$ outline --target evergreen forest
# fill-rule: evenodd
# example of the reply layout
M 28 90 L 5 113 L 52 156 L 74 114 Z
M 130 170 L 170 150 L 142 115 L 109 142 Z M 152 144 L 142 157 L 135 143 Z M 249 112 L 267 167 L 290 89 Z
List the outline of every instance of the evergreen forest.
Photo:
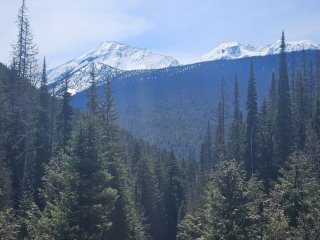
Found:
M 79 110 L 71 104 L 72 96 L 69 91 L 69 76 L 67 70 L 64 75 L 62 91 L 57 92 L 48 83 L 46 59 L 38 59 L 39 53 L 34 41 L 25 0 L 23 0 L 17 15 L 17 36 L 12 47 L 11 62 L 0 65 L 0 239 L 7 240 L 164 240 L 220 240 L 274 239 L 315 240 L 320 239 L 320 50 L 311 62 L 306 62 L 302 53 L 301 65 L 295 67 L 292 75 L 288 73 L 285 33 L 281 34 L 281 51 L 278 57 L 278 68 L 266 73 L 271 81 L 267 96 L 257 96 L 254 60 L 247 66 L 248 84 L 245 99 L 240 99 L 237 75 L 232 79 L 222 79 L 219 88 L 219 99 L 217 115 L 217 121 L 213 124 L 208 120 L 207 129 L 202 140 L 181 158 L 173 149 L 166 149 L 136 138 L 118 125 L 118 117 L 109 76 L 99 76 L 103 81 L 103 95 L 97 92 L 97 81 L 99 73 L 93 63 L 90 73 L 90 86 L 86 91 L 86 108 Z M 233 81 L 232 105 L 226 104 L 225 81 Z M 241 106 L 241 101 L 245 101 L 245 110 Z M 231 112 L 231 116 L 227 117 L 226 112 Z

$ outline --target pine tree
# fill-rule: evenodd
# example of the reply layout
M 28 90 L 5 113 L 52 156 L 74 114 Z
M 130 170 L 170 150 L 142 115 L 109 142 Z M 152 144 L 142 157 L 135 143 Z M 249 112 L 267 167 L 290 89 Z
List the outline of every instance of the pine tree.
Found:
M 87 109 L 89 114 L 93 115 L 97 114 L 98 106 L 98 98 L 96 90 L 96 70 L 94 62 L 91 66 L 90 75 L 90 86 L 88 90 L 87 89 L 88 98 L 87 105 Z
M 217 125 L 215 133 L 214 145 L 213 154 L 213 166 L 214 166 L 224 159 L 225 153 L 225 102 L 225 87 L 224 80 L 223 78 L 221 79 L 220 96 L 221 98 L 218 104 L 218 114 Z
M 240 105 L 238 83 L 237 74 L 235 78 L 234 89 L 233 110 L 231 126 L 229 138 L 229 155 L 231 159 L 235 159 L 238 163 L 240 161 L 241 153 L 241 137 L 240 139 L 241 132 L 240 134 L 241 128 L 241 121 L 240 116 L 241 118 Z
M 18 33 L 17 40 L 13 45 L 11 65 L 16 72 L 18 76 L 29 81 L 31 83 L 33 79 L 33 75 L 35 74 L 36 59 L 35 57 L 37 53 L 37 47 L 33 42 L 33 38 L 27 13 L 28 10 L 26 5 L 26 1 L 22 0 L 21 6 L 18 13 L 17 20 Z
M 201 207 L 194 215 L 188 215 L 178 226 L 179 231 L 176 238 L 180 240 L 193 239 L 258 239 L 260 229 L 261 231 L 262 220 L 260 207 L 263 196 L 261 190 L 261 184 L 254 176 L 248 183 L 246 180 L 246 173 L 238 166 L 234 160 L 223 162 L 212 172 L 210 181 L 208 182 L 206 191 L 204 195 Z
M 70 107 L 71 95 L 69 92 L 69 75 L 67 71 L 64 76 L 64 80 L 62 98 L 62 105 L 58 113 L 57 124 L 58 145 L 60 149 L 65 149 L 70 138 L 71 133 L 72 129 L 72 122 L 73 110 L 71 106 Z M 54 106 L 52 106 L 52 109 L 54 109 Z
M 256 85 L 253 67 L 253 63 L 251 61 L 250 68 L 250 73 L 248 83 L 247 99 L 247 103 L 246 134 L 246 160 L 245 164 L 247 171 L 251 174 L 255 173 L 257 166 L 257 131 L 258 133 L 257 124 L 258 119 L 257 102 L 257 98 Z
M 257 160 L 257 169 L 261 177 L 262 177 L 266 192 L 269 192 L 271 185 L 271 180 L 275 179 L 274 177 L 273 160 L 273 137 L 272 120 L 269 113 L 269 105 L 267 104 L 267 100 L 264 100 L 261 107 L 258 117 L 258 125 L 257 129 L 258 133 L 257 134 L 258 152 L 259 154 Z
M 295 86 L 293 90 L 293 95 L 292 100 L 293 98 L 292 107 L 292 122 L 294 133 L 294 145 L 295 149 L 299 150 L 303 150 L 303 149 L 305 145 L 306 135 L 307 117 L 308 119 L 307 100 L 306 95 L 307 95 L 304 83 L 303 84 L 302 73 L 298 72 L 295 84 Z
M 77 226 L 73 225 L 74 220 L 76 217 L 74 212 L 76 203 L 77 196 L 73 186 L 77 180 L 77 176 L 76 172 L 72 170 L 73 158 L 63 153 L 61 153 L 51 158 L 49 162 L 46 166 L 46 171 L 43 180 L 43 184 L 44 188 L 43 193 L 46 204 L 39 222 L 39 228 L 40 236 L 44 239 L 66 239 L 75 238 L 77 233 Z
M 163 227 L 162 227 L 164 219 L 163 212 L 163 208 L 162 204 L 160 200 L 160 194 L 157 186 L 152 160 L 146 157 L 142 157 L 138 163 L 138 168 L 136 183 L 136 204 L 140 213 L 143 218 L 143 223 L 147 228 L 147 232 L 153 239 L 157 239 L 161 240 L 165 237 L 163 233 Z
M 207 124 L 206 134 L 204 138 L 204 140 L 201 146 L 200 163 L 200 167 L 203 174 L 204 172 L 204 174 L 214 167 L 213 150 L 212 134 L 211 132 L 209 120 Z
M 308 154 L 309 155 L 311 160 L 312 160 L 310 164 L 312 167 L 312 171 L 317 179 L 320 180 L 320 128 L 320 102 L 319 98 L 316 102 L 315 106 L 315 110 L 313 115 L 311 119 L 311 122 L 308 127 L 307 132 L 306 145 L 305 149 Z
M 283 235 L 287 235 L 286 238 L 279 238 L 282 239 L 286 239 L 290 234 L 293 236 L 300 237 L 297 239 L 318 239 L 320 228 L 319 222 L 320 218 L 319 209 L 319 184 L 317 184 L 315 178 L 312 176 L 308 157 L 302 154 L 295 154 L 290 159 L 289 163 L 284 170 L 281 171 L 281 177 L 279 182 L 275 187 L 271 195 L 273 196 L 273 203 L 271 210 L 271 219 L 275 219 L 273 221 L 269 221 L 271 225 L 269 228 L 268 235 L 272 236 L 281 235 L 274 230 L 280 231 L 275 226 L 280 224 L 284 225 L 286 229 Z M 272 217 L 283 212 L 284 218 L 282 216 L 282 223 L 279 222 L 280 217 Z M 273 207 L 276 206 L 277 208 L 276 212 L 273 212 Z
M 16 218 L 14 212 L 15 211 L 11 208 L 9 208 L 0 211 L 0 239 L 7 240 L 16 240 L 19 229 L 19 224 L 18 226 Z
M 200 176 L 199 167 L 199 165 L 196 156 L 195 150 L 191 150 L 190 153 L 189 158 L 187 162 L 186 173 L 186 181 L 187 185 L 186 192 L 187 212 L 191 213 L 195 211 L 200 199 L 199 194 L 200 194 L 199 187 L 199 178 L 200 180 L 202 176 L 202 172 Z
M 79 125 L 74 134 L 71 149 L 73 161 L 73 168 L 77 175 L 77 180 L 74 184 L 77 198 L 74 206 L 75 210 L 74 214 L 78 216 L 74 223 L 78 228 L 78 235 L 77 239 L 101 239 L 104 234 L 109 230 L 112 224 L 110 216 L 115 204 L 117 191 L 111 187 L 111 181 L 112 177 L 108 171 L 107 160 L 104 155 L 102 150 L 99 151 L 99 146 L 101 139 L 99 136 L 99 122 L 95 115 L 87 115 L 80 121 Z
M 172 240 L 176 239 L 177 231 L 177 226 L 180 220 L 184 218 L 185 203 L 184 182 L 185 180 L 183 170 L 173 153 L 170 153 L 170 158 L 168 164 L 167 181 L 167 185 L 165 193 L 165 201 L 167 221 L 167 235 L 166 240 Z
M 42 187 L 42 178 L 44 174 L 44 165 L 49 161 L 50 155 L 50 146 L 49 142 L 50 138 L 49 127 L 49 99 L 50 99 L 48 91 L 47 83 L 46 62 L 44 57 L 42 75 L 40 84 L 38 106 L 37 113 L 35 123 L 36 128 L 35 137 L 35 147 L 36 151 L 35 156 L 34 180 L 33 187 L 36 192 L 35 199 L 37 205 L 42 209 L 44 203 L 41 203 L 39 192 Z
M 111 187 L 117 190 L 118 194 L 118 198 L 115 203 L 114 209 L 111 213 L 110 218 L 113 224 L 109 231 L 104 234 L 103 237 L 109 239 L 116 239 L 141 240 L 145 238 L 145 233 L 142 226 L 140 217 L 135 209 L 133 197 L 129 187 L 128 172 L 123 162 L 123 156 L 118 137 L 118 126 L 116 121 L 117 117 L 115 110 L 111 87 L 111 83 L 105 76 L 104 81 L 105 85 L 104 88 L 104 94 L 99 109 L 99 114 L 102 124 L 101 132 L 102 134 L 101 144 L 102 154 L 107 160 L 108 170 L 112 176 Z M 95 103 L 89 96 L 89 102 Z M 88 106 L 92 105 L 96 104 L 88 104 Z
M 275 141 L 274 145 L 275 157 L 276 162 L 274 163 L 278 166 L 282 166 L 287 159 L 289 155 L 291 146 L 291 112 L 290 95 L 289 90 L 288 75 L 286 58 L 285 45 L 285 39 L 283 31 L 281 41 L 281 49 L 279 63 L 279 77 L 278 84 L 277 103 L 275 125 Z
M 17 215 L 17 222 L 19 226 L 19 230 L 17 239 L 37 239 L 38 233 L 38 222 L 41 216 L 41 213 L 39 209 L 35 203 L 33 199 L 33 193 L 29 191 L 24 191 L 22 195 Z

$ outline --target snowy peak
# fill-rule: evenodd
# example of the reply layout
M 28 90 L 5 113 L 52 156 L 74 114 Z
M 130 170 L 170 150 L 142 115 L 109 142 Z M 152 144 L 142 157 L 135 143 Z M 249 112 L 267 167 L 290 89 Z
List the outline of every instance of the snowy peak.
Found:
M 249 45 L 245 45 L 237 42 L 229 42 L 223 43 L 204 55 L 200 58 L 200 62 L 206 61 L 210 61 L 224 59 L 237 59 L 246 57 L 263 56 L 276 54 L 280 53 L 280 49 L 281 41 L 279 40 L 271 44 L 268 44 L 262 47 L 257 48 L 253 46 Z M 286 52 L 291 52 L 305 50 L 320 50 L 320 44 L 313 42 L 309 40 L 303 40 L 297 41 L 286 42 Z
M 255 49 L 253 46 L 248 45 L 244 45 L 240 43 L 236 42 L 225 42 L 227 43 L 223 43 L 200 58 L 201 61 L 209 61 L 223 59 L 235 59 L 243 57 L 250 56 L 251 54 Z
M 133 47 L 123 44 L 115 42 L 110 42 L 106 41 L 101 43 L 98 47 L 87 53 L 55 68 L 48 71 L 48 79 L 49 84 L 54 82 L 59 81 L 63 73 L 67 70 L 71 75 L 76 72 L 85 67 L 92 62 L 106 65 L 121 70 L 136 70 L 157 69 L 164 68 L 172 66 L 178 66 L 179 62 L 175 59 L 171 57 L 153 53 L 150 50 Z
M 133 70 L 156 69 L 179 65 L 179 62 L 175 59 L 171 57 L 153 53 L 150 50 L 133 47 L 123 44 L 115 42 L 103 42 L 94 50 L 83 56 L 85 58 L 94 57 L 96 61 L 100 62 L 118 69 L 125 70 Z
M 320 48 L 320 44 L 313 42 L 309 40 L 302 40 L 300 41 L 292 41 L 286 42 L 286 52 L 290 52 L 306 50 L 319 50 Z M 275 42 L 276 43 L 266 45 L 266 46 L 259 48 L 256 49 L 258 56 L 264 56 L 269 55 L 281 53 L 280 52 L 281 41 L 279 40 Z

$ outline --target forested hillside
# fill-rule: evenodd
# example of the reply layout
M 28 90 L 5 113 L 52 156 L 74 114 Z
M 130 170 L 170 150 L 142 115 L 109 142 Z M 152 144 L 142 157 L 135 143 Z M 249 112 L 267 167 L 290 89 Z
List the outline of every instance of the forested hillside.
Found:
M 119 122 L 120 126 L 127 129 L 135 136 L 169 149 L 173 149 L 178 154 L 183 157 L 187 157 L 190 150 L 195 149 L 199 153 L 199 143 L 205 134 L 208 120 L 216 128 L 219 96 L 222 78 L 224 80 L 226 99 L 226 121 L 230 124 L 234 80 L 237 74 L 241 110 L 245 112 L 247 87 L 250 62 L 254 63 L 258 101 L 261 105 L 264 96 L 268 95 L 273 71 L 278 75 L 277 71 L 279 59 L 279 55 L 270 55 L 270 56 L 246 58 L 234 60 L 221 60 L 156 70 L 123 72 L 110 76 L 115 97 L 116 108 L 119 115 Z M 306 71 L 312 79 L 316 79 L 315 72 L 316 51 L 300 51 L 287 54 L 288 73 L 290 83 L 298 70 L 303 64 L 303 54 L 304 58 Z M 80 92 L 73 97 L 72 105 L 85 109 L 85 92 Z M 102 86 L 98 86 L 98 92 L 102 93 Z
M 170 151 L 136 138 L 128 131 L 119 127 L 117 110 L 110 77 L 98 71 L 95 64 L 91 64 L 89 87 L 83 100 L 86 107 L 79 111 L 71 105 L 72 97 L 69 91 L 69 75 L 65 74 L 61 92 L 50 91 L 47 82 L 47 65 L 45 57 L 40 63 L 31 30 L 25 0 L 18 12 L 18 34 L 12 50 L 12 58 L 8 66 L 0 65 L 0 239 L 36 239 L 87 240 L 91 239 L 126 240 L 149 240 L 276 239 L 319 240 L 320 232 L 320 57 L 318 52 L 308 57 L 303 51 L 291 75 L 288 64 L 284 31 L 281 37 L 281 53 L 274 57 L 273 68 L 265 72 L 265 79 L 270 79 L 266 93 L 258 89 L 257 59 L 247 59 L 243 72 L 246 77 L 246 95 L 241 94 L 242 74 L 235 75 L 233 80 L 232 97 L 226 94 L 227 82 L 220 79 L 215 99 L 202 107 L 210 109 L 217 108 L 216 117 L 202 120 L 206 122 L 205 135 L 192 144 L 185 158 L 179 158 L 174 153 L 180 149 L 173 143 Z M 165 134 L 185 138 L 171 126 L 173 119 L 179 124 L 192 123 L 184 113 L 182 118 L 175 116 L 160 129 L 168 128 L 171 132 Z M 175 88 L 175 93 L 184 92 L 183 82 L 192 72 L 186 71 Z M 167 91 L 171 82 L 164 82 L 168 87 L 160 90 L 159 94 L 174 94 Z M 141 94 L 150 94 L 149 89 L 141 86 Z M 102 79 L 103 85 L 98 89 L 97 78 Z M 154 81 L 145 77 L 140 83 Z M 189 108 L 185 105 L 181 112 Z M 183 130 L 188 132 L 188 124 Z M 203 66 L 212 66 L 210 62 Z

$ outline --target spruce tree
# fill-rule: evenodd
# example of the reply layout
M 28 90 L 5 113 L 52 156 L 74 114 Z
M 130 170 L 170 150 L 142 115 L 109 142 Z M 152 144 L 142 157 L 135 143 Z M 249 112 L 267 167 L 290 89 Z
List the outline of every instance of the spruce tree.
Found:
M 35 156 L 34 182 L 33 188 L 36 192 L 35 199 L 37 204 L 42 208 L 43 204 L 40 199 L 39 192 L 42 186 L 42 178 L 44 174 L 44 165 L 49 161 L 50 155 L 50 146 L 49 142 L 50 138 L 49 127 L 49 99 L 50 99 L 48 91 L 47 83 L 46 62 L 44 57 L 43 66 L 41 80 L 40 85 L 37 112 L 35 123 L 36 130 L 35 131 L 35 147 L 36 151 Z
M 165 239 L 170 240 L 175 240 L 177 233 L 177 225 L 179 224 L 180 220 L 184 218 L 185 205 L 184 178 L 184 173 L 182 167 L 176 158 L 173 153 L 170 153 L 170 158 L 168 164 L 167 180 L 167 184 L 165 194 L 165 201 L 167 221 L 167 235 Z
M 94 63 L 92 63 L 90 71 L 90 86 L 88 90 L 87 91 L 87 95 L 88 99 L 87 104 L 87 110 L 90 115 L 94 115 L 97 114 L 98 106 L 98 98 L 96 89 L 97 85 L 96 80 L 97 82 L 96 75 L 96 68 Z
M 238 163 L 240 161 L 241 153 L 241 141 L 240 134 L 241 136 L 240 130 L 241 132 L 240 105 L 238 82 L 237 76 L 236 74 L 234 85 L 233 111 L 229 139 L 229 155 L 231 159 L 235 159 Z
M 119 143 L 118 134 L 117 116 L 115 110 L 110 80 L 104 76 L 104 93 L 99 106 L 99 113 L 98 115 L 101 120 L 102 126 L 101 130 L 102 136 L 101 142 L 102 146 L 102 154 L 107 161 L 108 170 L 112 176 L 111 187 L 117 190 L 118 194 L 118 198 L 115 203 L 114 209 L 111 213 L 110 218 L 112 225 L 109 231 L 104 234 L 103 237 L 109 239 L 116 239 L 141 240 L 145 238 L 145 233 L 142 226 L 141 220 L 135 207 L 134 203 L 134 199 L 129 187 L 128 170 L 125 166 L 123 160 L 123 153 Z M 94 99 L 89 97 L 89 102 L 94 103 Z M 95 104 L 88 104 L 88 106 L 95 106 Z
M 273 133 L 271 117 L 270 118 L 269 109 L 270 105 L 268 105 L 267 100 L 264 100 L 262 104 L 258 115 L 257 138 L 258 147 L 257 168 L 260 176 L 262 177 L 266 192 L 269 192 L 271 185 L 271 180 L 276 179 L 274 178 L 273 159 Z
M 278 81 L 277 102 L 275 124 L 275 140 L 274 144 L 275 158 L 275 163 L 278 167 L 283 165 L 288 158 L 290 152 L 291 146 L 291 135 L 292 127 L 291 112 L 291 108 L 289 88 L 288 76 L 286 56 L 285 47 L 285 37 L 283 31 L 281 41 L 281 48 L 279 60 L 279 77 Z
M 80 122 L 78 127 L 75 132 L 71 145 L 71 150 L 73 161 L 73 168 L 77 175 L 77 178 L 75 184 L 76 201 L 74 207 L 74 215 L 79 217 L 73 222 L 78 229 L 78 235 L 77 239 L 101 239 L 106 232 L 110 229 L 112 224 L 110 216 L 115 204 L 117 191 L 111 187 L 111 181 L 112 177 L 108 171 L 107 160 L 103 153 L 103 149 L 99 150 L 101 138 L 99 136 L 99 122 L 96 116 L 88 114 Z
M 206 134 L 204 138 L 204 140 L 201 146 L 200 161 L 200 166 L 202 173 L 206 173 L 206 172 L 210 171 L 210 169 L 214 167 L 213 150 L 212 134 L 211 132 L 209 120 L 207 124 Z
M 217 125 L 215 133 L 214 145 L 213 154 L 213 166 L 214 166 L 224 159 L 225 153 L 225 102 L 225 87 L 224 80 L 222 77 L 221 81 L 220 94 L 220 100 L 218 104 L 218 114 Z
M 250 67 L 250 71 L 248 83 L 247 100 L 247 107 L 246 130 L 246 155 L 245 164 L 247 171 L 251 174 L 255 173 L 257 166 L 257 154 L 258 156 L 257 147 L 257 131 L 258 133 L 257 125 L 258 117 L 257 102 L 257 98 L 256 85 L 253 67 L 253 63 L 251 61 Z
M 56 122 L 57 126 L 58 144 L 60 149 L 65 149 L 70 138 L 70 136 L 72 129 L 72 122 L 73 110 L 71 106 L 70 107 L 71 95 L 69 92 L 69 75 L 67 71 L 64 76 L 63 90 L 62 95 L 62 105 L 58 113 L 57 124 Z M 51 107 L 54 108 L 54 106 Z
M 21 5 L 17 17 L 17 24 L 18 30 L 17 39 L 15 43 L 13 44 L 11 65 L 19 77 L 27 80 L 31 83 L 33 79 L 33 75 L 35 72 L 36 60 L 37 48 L 33 41 L 33 38 L 27 13 L 28 11 L 25 0 L 22 0 Z
M 273 198 L 269 211 L 270 211 L 269 216 L 270 219 L 267 234 L 271 238 L 274 236 L 280 239 L 286 239 L 289 235 L 294 236 L 298 239 L 315 239 L 319 236 L 320 228 L 319 222 L 320 218 L 319 209 L 319 185 L 312 174 L 308 157 L 303 154 L 295 154 L 289 159 L 288 163 L 282 171 L 281 169 L 281 177 L 271 194 Z M 279 226 L 285 226 L 285 234 L 280 232 L 284 230 L 279 228 Z M 285 214 L 282 218 L 276 217 L 281 213 Z M 276 212 L 273 211 L 276 205 Z M 280 238 L 281 234 L 285 237 Z
M 295 86 L 293 90 L 293 95 L 292 100 L 293 98 L 292 107 L 292 122 L 294 133 L 293 135 L 294 139 L 293 141 L 295 149 L 299 150 L 303 150 L 305 145 L 306 136 L 306 132 L 308 113 L 308 107 L 306 95 L 307 95 L 304 83 L 303 82 L 302 74 L 299 71 L 295 82 Z
M 200 209 L 193 215 L 188 215 L 178 226 L 178 230 L 177 239 L 181 240 L 194 239 L 260 239 L 260 233 L 262 222 L 262 218 L 259 207 L 263 198 L 261 184 L 254 176 L 248 183 L 246 180 L 246 173 L 238 166 L 234 160 L 222 162 L 212 173 L 210 181 L 207 184 Z

